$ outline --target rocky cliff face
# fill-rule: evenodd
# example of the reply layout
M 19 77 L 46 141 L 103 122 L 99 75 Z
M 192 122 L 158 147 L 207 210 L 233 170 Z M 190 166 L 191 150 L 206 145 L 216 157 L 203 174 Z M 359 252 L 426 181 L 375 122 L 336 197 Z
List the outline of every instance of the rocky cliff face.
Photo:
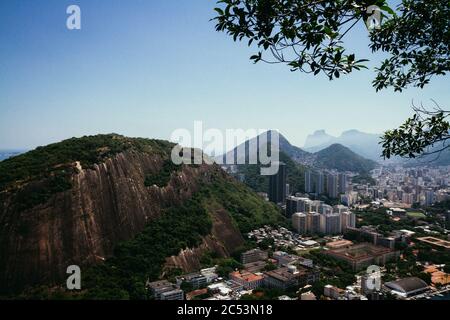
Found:
M 130 239 L 141 231 L 146 223 L 159 216 L 163 208 L 179 204 L 196 192 L 202 183 L 207 183 L 217 168 L 204 165 L 197 167 L 184 166 L 181 171 L 173 174 L 167 186 L 161 188 L 156 186 L 146 187 L 144 183 L 146 174 L 158 173 L 164 162 L 162 155 L 126 150 L 88 169 L 82 168 L 79 162 L 73 163 L 75 173 L 70 177 L 72 186 L 69 190 L 55 194 L 45 203 L 24 211 L 19 212 L 11 206 L 12 197 L 4 192 L 0 209 L 0 288 L 10 290 L 43 283 L 56 284 L 66 277 L 66 268 L 73 264 L 85 266 L 100 262 L 112 255 L 114 246 L 119 242 Z M 214 214 L 213 233 L 205 238 L 201 247 L 181 252 L 179 256 L 170 258 L 168 263 L 190 270 L 198 266 L 199 255 L 206 250 L 211 249 L 226 257 L 234 247 L 242 243 L 242 238 L 226 212 L 218 210 Z
M 244 244 L 244 240 L 239 231 L 233 223 L 228 213 L 224 209 L 219 209 L 211 212 L 213 220 L 212 234 L 204 238 L 202 244 L 196 248 L 182 250 L 178 255 L 167 258 L 165 267 L 166 269 L 175 268 L 179 268 L 186 272 L 192 272 L 201 268 L 201 257 L 207 252 L 214 252 L 221 257 L 229 257 L 233 250 Z

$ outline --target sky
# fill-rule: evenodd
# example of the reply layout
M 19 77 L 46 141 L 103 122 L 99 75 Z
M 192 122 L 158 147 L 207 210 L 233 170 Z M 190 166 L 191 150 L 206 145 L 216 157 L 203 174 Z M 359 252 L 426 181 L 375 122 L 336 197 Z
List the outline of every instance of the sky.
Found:
M 382 56 L 372 56 L 368 47 L 367 31 L 362 23 L 347 35 L 346 45 L 360 57 L 371 57 L 370 70 L 357 72 L 331 82 L 323 76 L 314 77 L 310 75 L 290 71 L 286 65 L 253 64 L 248 58 L 257 51 L 243 43 L 235 43 L 226 34 L 216 32 L 213 21 L 215 0 L 41 0 L 1 0 L 0 5 L 0 149 L 28 149 L 76 136 L 113 132 L 129 136 L 168 139 L 176 129 L 184 128 L 193 131 L 195 121 L 202 121 L 204 128 L 231 129 L 277 129 L 295 145 L 302 146 L 307 135 L 319 129 L 325 129 L 329 134 L 338 135 L 349 128 L 371 133 L 379 133 L 399 125 L 412 114 L 411 102 L 430 104 L 432 98 L 446 107 L 450 97 L 448 76 L 433 79 L 431 84 L 422 90 L 413 88 L 395 94 L 391 89 L 376 93 L 371 83 L 375 75 L 374 68 Z M 81 30 L 68 30 L 66 26 L 66 9 L 71 3 L 81 7 Z

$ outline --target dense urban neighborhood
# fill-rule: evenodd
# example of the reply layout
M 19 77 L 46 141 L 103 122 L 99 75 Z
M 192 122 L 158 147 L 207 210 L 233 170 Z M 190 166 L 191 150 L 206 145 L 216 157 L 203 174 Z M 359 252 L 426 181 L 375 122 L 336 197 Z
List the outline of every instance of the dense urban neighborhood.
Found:
M 349 173 L 305 173 L 305 193 L 290 195 L 283 171 L 271 178 L 269 194 L 260 194 L 267 200 L 276 201 L 289 223 L 286 227 L 269 225 L 253 230 L 247 234 L 246 245 L 248 249 L 225 261 L 211 259 L 210 264 L 196 273 L 178 276 L 173 282 L 163 280 L 146 284 L 155 299 L 184 299 L 229 300 L 248 299 L 319 300 L 439 299 L 447 295 L 450 288 L 450 191 L 450 167 L 426 168 L 381 167 L 373 170 L 370 176 L 362 177 Z M 329 199 L 339 199 L 338 204 L 331 205 L 334 201 L 315 200 L 322 194 L 326 194 Z

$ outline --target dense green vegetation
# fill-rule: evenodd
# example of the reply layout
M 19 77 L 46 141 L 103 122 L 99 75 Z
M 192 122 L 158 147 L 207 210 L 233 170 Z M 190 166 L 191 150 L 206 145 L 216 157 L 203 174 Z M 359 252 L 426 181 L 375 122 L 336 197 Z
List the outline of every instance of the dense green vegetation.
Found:
M 402 250 L 402 259 L 400 259 L 395 262 L 390 262 L 385 265 L 386 271 L 383 277 L 383 281 L 391 281 L 399 279 L 397 278 L 414 277 L 418 277 L 424 281 L 429 284 L 431 283 L 431 275 L 424 272 L 424 267 L 417 264 L 418 260 L 423 262 L 427 261 L 432 262 L 432 260 L 422 259 L 424 258 L 420 252 L 428 252 L 429 248 L 425 248 L 422 244 L 418 243 L 413 247 L 407 247 Z M 416 250 L 420 250 L 417 257 L 414 252 Z
M 265 202 L 243 185 L 227 178 L 218 177 L 210 185 L 206 185 L 191 199 L 186 202 L 183 206 L 166 209 L 158 219 L 150 223 L 141 234 L 134 239 L 121 244 L 116 248 L 114 256 L 104 264 L 92 267 L 85 276 L 85 286 L 89 289 L 83 298 L 108 299 L 147 299 L 146 292 L 144 286 L 146 279 L 155 280 L 161 275 L 164 262 L 166 257 L 178 254 L 180 250 L 190 247 L 196 247 L 201 241 L 202 237 L 210 233 L 211 225 L 211 220 L 207 209 L 214 204 L 221 206 L 229 212 L 232 218 L 243 233 L 265 224 L 283 222 L 283 218 L 274 206 Z M 220 274 L 224 275 L 241 266 L 237 261 L 231 258 L 218 261 Z M 206 264 L 217 257 L 213 256 L 202 257 L 202 262 Z
M 209 202 L 215 202 L 228 211 L 242 233 L 246 233 L 254 229 L 264 225 L 285 225 L 287 222 L 277 207 L 273 204 L 265 201 L 260 197 L 249 189 L 243 184 L 227 179 L 220 179 L 212 182 L 212 184 L 205 189 L 204 193 L 210 198 Z
M 230 258 L 226 259 L 222 259 L 217 262 L 217 274 L 221 277 L 228 277 L 229 274 L 237 269 L 239 270 L 243 269 L 243 265 L 239 262 L 237 261 L 233 258 Z
M 377 231 L 385 235 L 395 230 L 408 229 L 420 225 L 416 218 L 412 218 L 407 216 L 398 221 L 394 221 L 386 212 L 386 208 L 382 208 L 378 209 L 361 211 L 357 212 L 357 227 L 366 226 L 377 226 Z M 345 236 L 351 240 L 357 240 L 355 239 L 350 239 L 351 234 L 349 233 Z
M 245 185 L 238 183 L 230 178 L 217 173 L 211 184 L 206 184 L 190 199 L 180 206 L 168 208 L 163 211 L 160 217 L 148 224 L 143 231 L 133 239 L 119 244 L 115 249 L 114 256 L 103 263 L 89 268 L 83 274 L 82 283 L 83 291 L 75 294 L 68 294 L 61 290 L 55 290 L 45 287 L 33 288 L 25 292 L 21 297 L 25 298 L 80 299 L 149 299 L 145 285 L 146 280 L 155 281 L 161 276 L 166 257 L 178 254 L 183 248 L 199 246 L 203 237 L 211 232 L 212 222 L 208 208 L 220 206 L 229 212 L 233 220 L 242 232 L 246 232 L 262 225 L 284 223 L 284 219 L 276 207 L 263 201 L 260 197 L 249 190 Z M 219 265 L 218 273 L 224 276 L 234 269 L 243 267 L 234 258 L 220 259 L 213 252 L 201 258 L 203 264 L 208 265 L 212 263 Z M 181 269 L 171 269 L 165 276 L 171 278 L 181 274 Z
M 330 284 L 343 289 L 347 286 L 352 285 L 356 281 L 355 272 L 351 270 L 351 266 L 344 261 L 341 261 L 330 256 L 326 255 L 320 250 L 312 250 L 304 256 L 313 260 L 315 265 L 321 266 L 321 273 L 320 280 L 312 285 L 313 287 L 311 291 L 319 298 L 323 293 L 324 286 Z
M 407 216 L 411 218 L 419 219 L 423 219 L 427 217 L 426 216 L 424 213 L 417 211 L 409 211 L 411 212 L 407 212 Z
M 83 168 L 89 168 L 116 154 L 129 149 L 145 152 L 150 152 L 165 155 L 169 154 L 173 144 L 165 141 L 136 138 L 129 138 L 114 134 L 87 136 L 79 138 L 73 138 L 43 147 L 39 147 L 34 150 L 0 162 L 0 192 L 7 190 L 16 195 L 13 205 L 20 211 L 45 202 L 54 194 L 71 188 L 70 176 L 77 170 L 72 164 L 78 160 Z
M 417 243 L 415 247 L 418 251 L 417 258 L 419 261 L 423 261 L 432 263 L 437 264 L 444 264 L 450 266 L 450 252 L 449 252 L 442 248 L 434 248 L 431 246 L 427 244 L 423 243 Z
M 347 171 L 358 172 L 365 175 L 370 171 L 376 167 L 377 163 L 371 160 L 363 158 L 352 151 L 348 148 L 342 145 L 338 144 L 333 144 L 331 146 L 316 153 L 317 166 L 330 169 L 334 169 L 340 171 Z
M 84 286 L 88 288 L 85 298 L 92 299 L 146 299 L 146 291 L 144 287 L 146 279 L 155 280 L 160 276 L 166 257 L 178 254 L 183 248 L 199 246 L 203 237 L 210 233 L 212 223 L 209 215 L 202 205 L 201 195 L 197 195 L 181 206 L 166 209 L 158 219 L 151 223 L 136 237 L 129 241 L 119 244 L 115 250 L 113 258 L 109 259 L 106 263 L 92 267 L 84 276 Z
M 170 180 L 172 173 L 177 172 L 181 167 L 181 165 L 175 165 L 170 159 L 165 161 L 163 165 L 161 170 L 156 173 L 146 175 L 145 180 L 145 186 L 149 187 L 155 185 L 159 187 L 163 187 L 167 185 Z
M 450 210 L 450 200 L 446 200 L 446 201 L 439 202 L 434 204 L 431 206 L 426 208 L 426 210 L 432 213 L 436 214 L 440 214 L 444 213 L 449 210 Z
M 155 280 L 159 278 L 166 257 L 178 254 L 181 249 L 197 246 L 205 235 L 209 234 L 211 227 L 211 221 L 207 209 L 212 203 L 220 204 L 227 210 L 242 232 L 246 232 L 267 223 L 276 223 L 283 219 L 275 207 L 265 202 L 244 186 L 226 178 L 219 178 L 210 185 L 206 186 L 191 199 L 182 206 L 167 209 L 158 219 L 148 225 L 143 232 L 134 239 L 119 245 L 115 251 L 115 256 L 103 264 L 91 268 L 85 277 L 85 285 L 89 288 L 84 298 L 107 299 L 143 299 L 147 298 L 144 284 L 146 279 Z M 231 258 L 219 261 L 219 273 L 225 275 L 236 268 L 241 268 L 240 264 Z M 205 264 L 217 257 L 201 257 Z
M 210 251 L 205 253 L 201 258 L 201 264 L 202 268 L 207 268 L 217 266 L 216 273 L 221 277 L 228 277 L 229 273 L 230 273 L 236 270 L 241 270 L 245 267 L 238 261 L 240 258 L 240 253 L 247 250 L 249 248 L 247 247 L 240 249 L 238 249 L 232 253 L 232 256 L 228 258 L 219 257 L 215 252 Z
M 68 190 L 73 186 L 70 180 L 71 172 L 74 172 L 69 168 L 61 170 L 53 172 L 47 177 L 39 181 L 32 182 L 23 186 L 23 187 L 16 191 L 16 195 L 13 204 L 18 211 L 26 210 L 40 204 L 44 203 L 50 199 L 54 194 Z

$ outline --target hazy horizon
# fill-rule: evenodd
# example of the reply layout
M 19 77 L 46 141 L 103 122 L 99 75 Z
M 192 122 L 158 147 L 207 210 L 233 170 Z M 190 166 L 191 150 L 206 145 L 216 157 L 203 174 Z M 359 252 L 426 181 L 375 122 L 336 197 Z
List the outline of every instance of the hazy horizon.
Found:
M 83 136 L 92 135 L 87 133 L 86 135 L 81 135 L 77 136 L 67 137 L 57 141 L 51 141 L 47 144 L 43 145 L 38 145 L 30 147 L 29 148 L 25 147 L 4 148 L 0 146 L 0 151 L 5 152 L 25 151 L 29 151 L 34 149 L 38 147 L 60 142 L 67 139 L 74 138 L 79 138 Z M 367 134 L 382 134 L 380 133 L 376 133 L 366 132 L 359 130 L 350 128 L 341 132 L 336 135 L 330 134 L 326 129 L 320 128 L 322 129 L 317 129 L 310 133 L 305 136 L 306 141 L 307 136 L 312 134 L 318 131 L 325 131 L 329 135 L 336 138 L 340 136 L 345 132 L 351 131 L 355 130 Z M 292 142 L 296 138 L 292 138 L 284 134 L 282 130 L 278 131 L 293 145 L 297 147 L 304 148 L 306 144 L 299 145 Z M 133 138 L 144 138 L 153 139 L 170 140 L 170 137 L 158 137 L 136 136 L 127 136 Z M 106 132 L 102 133 L 97 134 L 115 134 L 124 135 L 119 132 Z M 236 146 L 244 142 L 239 140 Z M 250 136 L 249 139 L 256 137 L 256 136 Z M 274 129 L 268 129 L 269 131 Z M 231 150 L 226 150 L 227 152 Z

